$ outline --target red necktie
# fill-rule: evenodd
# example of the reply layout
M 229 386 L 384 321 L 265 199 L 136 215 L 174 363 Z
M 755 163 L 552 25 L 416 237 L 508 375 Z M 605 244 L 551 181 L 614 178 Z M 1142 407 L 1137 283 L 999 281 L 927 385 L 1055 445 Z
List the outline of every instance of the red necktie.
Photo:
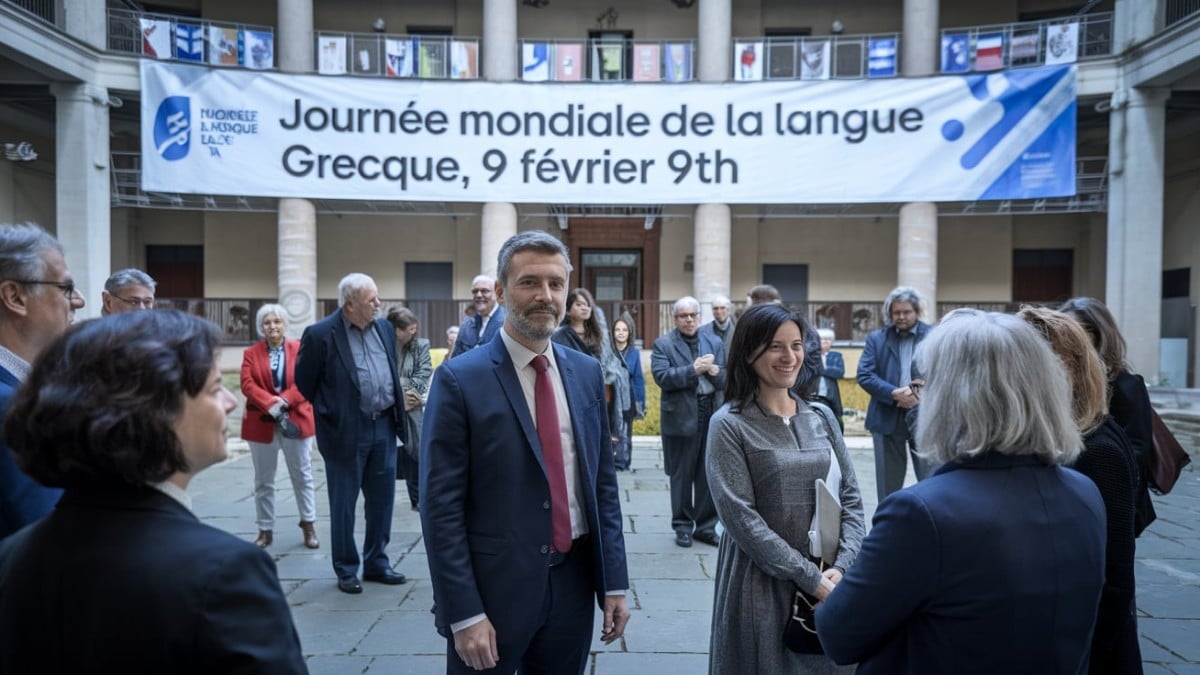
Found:
M 545 355 L 534 356 L 531 364 L 537 372 L 535 387 L 535 401 L 538 437 L 542 450 L 543 459 L 550 486 L 552 511 L 552 543 L 556 551 L 564 553 L 570 550 L 572 541 L 563 453 L 555 394 L 548 367 L 550 363 Z

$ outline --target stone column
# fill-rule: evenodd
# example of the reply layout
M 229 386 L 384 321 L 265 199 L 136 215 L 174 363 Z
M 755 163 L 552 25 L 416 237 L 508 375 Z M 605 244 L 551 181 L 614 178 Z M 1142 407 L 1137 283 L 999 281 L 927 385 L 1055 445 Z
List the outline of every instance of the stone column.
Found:
M 510 82 L 518 79 L 517 0 L 483 0 L 483 25 L 482 48 L 484 54 L 482 74 L 485 80 L 497 82 Z M 514 204 L 507 202 L 491 202 L 483 204 L 481 214 L 480 255 L 480 271 L 469 271 L 468 279 L 478 273 L 494 276 L 496 272 L 496 260 L 500 247 L 506 240 L 517 232 L 517 212 Z
M 710 203 L 697 205 L 694 218 L 694 263 L 693 294 L 705 306 L 716 294 L 731 296 L 731 211 L 728 204 Z M 727 82 L 731 77 L 732 20 L 730 0 L 700 0 L 698 10 L 698 53 L 696 59 L 698 80 L 705 82 Z
M 100 50 L 105 50 L 107 46 L 107 12 L 105 0 L 64 0 L 62 4 L 63 18 L 62 24 L 68 34 Z
M 913 287 L 922 295 L 926 306 L 924 319 L 933 322 L 937 320 L 937 251 L 938 229 L 936 204 L 928 202 L 902 204 L 899 216 L 897 285 Z M 903 30 L 900 49 L 903 76 L 921 76 L 936 72 L 939 53 L 939 8 L 937 0 L 905 0 L 903 6 Z
M 56 169 L 56 236 L 64 247 L 66 262 L 87 303 L 78 316 L 85 318 L 99 316 L 101 289 L 111 270 L 109 110 L 107 89 L 90 84 L 52 83 L 50 89 L 56 100 L 55 161 Z
M 1167 89 L 1130 89 L 1115 94 L 1110 119 L 1108 238 L 1105 300 L 1117 321 L 1128 346 L 1127 357 L 1134 369 L 1152 383 L 1158 380 L 1162 289 L 1161 284 L 1163 233 L 1165 103 L 1171 92 Z
M 319 318 L 316 311 L 317 287 L 317 233 L 315 205 L 307 199 L 284 198 L 279 200 L 277 222 L 278 244 L 278 275 L 279 299 L 287 311 L 288 337 L 299 337 L 304 328 Z M 280 70 L 289 73 L 312 73 L 314 62 L 314 44 L 312 0 L 277 0 L 278 18 L 277 53 Z

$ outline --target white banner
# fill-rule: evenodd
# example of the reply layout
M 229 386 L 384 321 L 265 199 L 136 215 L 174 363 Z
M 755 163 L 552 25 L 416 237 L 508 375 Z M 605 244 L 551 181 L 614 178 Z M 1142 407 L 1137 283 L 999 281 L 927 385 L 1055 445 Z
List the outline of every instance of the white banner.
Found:
M 953 201 L 1068 196 L 1075 192 L 1075 66 L 1016 69 L 984 76 L 945 76 L 908 79 L 763 82 L 750 84 L 537 84 L 352 78 L 242 71 L 142 60 L 142 186 L 146 191 L 305 198 L 477 202 L 632 204 L 705 203 L 811 203 Z

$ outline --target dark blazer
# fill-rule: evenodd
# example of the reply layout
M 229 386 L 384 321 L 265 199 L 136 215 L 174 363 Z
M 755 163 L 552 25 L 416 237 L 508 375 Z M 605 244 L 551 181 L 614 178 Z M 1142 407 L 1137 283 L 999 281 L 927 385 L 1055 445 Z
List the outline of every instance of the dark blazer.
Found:
M 859 674 L 1058 673 L 1086 673 L 1091 637 L 1104 576 L 1105 516 L 1100 494 L 1092 482 L 1074 470 L 1046 465 L 1034 456 L 987 453 L 976 459 L 945 464 L 931 477 L 882 500 L 856 561 L 815 613 L 818 633 L 826 654 L 839 664 L 859 663 Z
M 899 382 L 901 375 L 899 356 L 899 341 L 894 327 L 890 324 L 874 331 L 868 335 L 857 369 L 857 382 L 870 396 L 865 426 L 867 430 L 875 433 L 892 434 L 898 422 L 904 419 L 903 410 L 897 407 L 891 395 L 894 389 L 908 385 L 908 382 Z M 931 325 L 919 321 L 913 330 L 915 334 L 914 355 L 918 344 L 930 333 Z
M 52 511 L 62 494 L 61 489 L 44 487 L 25 474 L 17 465 L 9 448 L 0 434 L 0 541 L 27 525 L 39 519 Z M 11 372 L 0 366 L 0 428 L 20 382 Z
M 1135 516 L 1135 535 L 1140 536 L 1141 532 L 1157 518 L 1156 511 L 1149 493 L 1149 455 L 1153 450 L 1153 438 L 1151 413 L 1152 407 L 1143 377 L 1121 370 L 1109 384 L 1109 409 L 1111 417 L 1123 430 L 1131 446 L 1139 471 Z
M 52 515 L 0 548 L 0 566 L 12 564 L 8 577 L 0 581 L 0 672 L 74 675 L 78 673 L 242 673 L 307 673 L 296 630 L 271 557 L 253 545 L 201 522 L 179 502 L 148 486 L 143 488 L 68 490 Z M 24 539 L 16 552 L 10 544 Z
M 698 421 L 697 389 L 699 378 L 693 366 L 694 358 L 680 331 L 677 328 L 655 340 L 651 361 L 652 377 L 661 389 L 661 434 L 669 436 L 688 436 L 697 435 Z M 713 405 L 714 413 L 723 404 L 727 373 L 725 366 L 726 362 L 723 344 L 713 333 L 698 331 L 699 341 L 699 355 L 712 353 L 720 370 L 717 376 L 704 375 L 716 388 Z
M 284 339 L 284 388 L 282 392 L 275 391 L 274 377 L 270 367 L 270 358 L 266 339 L 245 349 L 241 369 L 241 389 L 246 398 L 246 408 L 241 427 L 241 438 L 260 443 L 272 442 L 276 426 L 273 421 L 266 421 L 262 419 L 280 396 L 287 401 L 289 420 L 299 428 L 303 439 L 315 434 L 312 406 L 296 387 L 295 370 L 301 341 L 293 339 Z
M 736 321 L 731 314 L 729 318 L 729 329 L 719 336 L 715 329 L 715 321 L 710 321 L 699 327 L 700 332 L 706 332 L 715 337 L 721 342 L 725 351 L 725 356 L 728 360 L 728 352 L 736 325 Z
M 358 444 L 361 397 L 355 364 L 343 322 L 343 312 L 339 310 L 304 330 L 294 373 L 296 386 L 302 395 L 312 403 L 315 415 L 317 444 L 322 454 L 354 452 Z M 403 408 L 403 391 L 399 385 L 395 332 L 394 327 L 384 319 L 375 319 L 372 325 L 381 339 L 387 354 L 390 375 L 393 381 L 396 404 L 393 409 L 398 438 L 407 438 L 406 419 Z M 348 423 L 342 423 L 344 416 Z
M 502 305 L 497 305 L 489 319 L 482 336 L 479 335 L 479 326 L 482 321 L 481 317 L 477 315 L 472 317 L 461 324 L 458 336 L 451 356 L 457 356 L 478 346 L 489 343 L 498 333 L 505 320 L 506 312 Z
M 843 355 L 839 352 L 831 350 L 825 356 L 825 364 L 821 371 L 821 376 L 825 382 L 827 389 L 827 393 L 825 397 L 830 403 L 830 407 L 837 417 L 841 418 L 843 410 L 838 381 L 845 375 L 845 367 Z
M 503 339 L 495 339 L 484 347 L 443 363 L 434 373 L 421 437 L 420 468 L 420 512 L 436 606 L 435 625 L 446 636 L 451 624 L 485 612 L 499 633 L 537 625 L 548 583 L 547 562 L 551 534 L 550 487 L 545 473 L 536 428 L 514 366 Z M 601 608 L 607 592 L 629 588 L 618 488 L 613 462 L 600 367 L 592 357 L 552 343 L 569 406 L 578 462 L 581 507 L 587 520 L 594 589 Z
M 630 346 L 627 350 L 624 356 L 625 365 L 630 374 L 630 380 L 633 398 L 639 405 L 639 410 L 644 412 L 646 400 L 646 391 L 644 374 L 642 368 L 641 355 L 641 351 L 635 347 Z

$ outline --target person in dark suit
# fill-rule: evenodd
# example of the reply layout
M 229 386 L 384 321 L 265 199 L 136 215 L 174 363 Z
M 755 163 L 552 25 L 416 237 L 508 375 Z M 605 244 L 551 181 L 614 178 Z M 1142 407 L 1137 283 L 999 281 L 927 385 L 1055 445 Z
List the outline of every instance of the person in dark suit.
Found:
M 917 290 L 907 287 L 897 287 L 885 298 L 883 312 L 888 324 L 868 335 L 857 370 L 857 382 L 870 396 L 865 427 L 873 436 L 877 495 L 880 500 L 903 486 L 907 465 L 907 457 L 910 452 L 918 481 L 928 476 L 929 466 L 917 453 L 906 417 L 918 406 L 920 381 L 912 364 L 918 346 L 931 330 L 930 325 L 921 321 L 922 300 Z M 915 380 L 918 388 L 912 386 Z
M 630 615 L 624 593 L 629 586 L 617 482 L 605 410 L 603 377 L 596 359 L 549 341 L 563 315 L 571 266 L 564 244 L 544 231 L 527 231 L 510 238 L 499 251 L 496 293 L 508 310 L 500 338 L 444 363 L 434 371 L 421 438 L 420 512 L 435 601 L 435 626 L 447 640 L 447 674 L 494 668 L 494 672 L 531 675 L 582 672 L 587 667 L 596 602 L 603 611 L 602 640 L 607 643 L 621 638 Z
M 840 352 L 831 349 L 835 336 L 834 330 L 823 328 L 819 329 L 821 360 L 821 371 L 815 394 L 816 399 L 826 404 L 835 414 L 840 429 L 844 432 L 843 409 L 838 381 L 845 375 L 845 366 L 843 356 Z
M 23 470 L 42 483 L 66 489 L 54 512 L 5 541 L 0 553 L 0 672 L 63 675 L 79 673 L 307 673 L 299 639 L 271 557 L 257 546 L 200 522 L 190 509 L 189 482 L 202 470 L 226 458 L 227 416 L 238 404 L 222 383 L 215 356 L 221 340 L 219 328 L 202 319 L 172 310 L 124 313 L 76 325 L 46 348 L 14 402 L 3 432 Z
M 714 334 L 722 343 L 727 359 L 737 320 L 731 314 L 731 300 L 723 295 L 715 295 L 711 301 L 713 320 L 701 326 L 700 331 Z
M 665 470 L 670 479 L 672 519 L 676 545 L 690 548 L 693 539 L 715 546 L 719 543 L 715 530 L 717 514 L 707 483 L 705 451 L 709 418 L 722 404 L 726 380 L 724 344 L 712 333 L 699 331 L 699 301 L 686 295 L 673 304 L 676 329 L 658 338 L 654 343 L 651 359 L 652 376 L 661 389 L 661 429 Z
M 920 357 L 925 378 L 917 445 L 942 465 L 931 477 L 882 500 L 857 558 L 816 611 L 816 626 L 823 649 L 838 664 L 858 663 L 861 675 L 907 673 L 930 675 L 961 673 L 1086 673 L 1091 639 L 1103 583 L 1106 533 L 1104 503 L 1092 480 L 1065 467 L 1079 456 L 1083 444 L 1073 418 L 1070 388 L 1062 366 L 1038 332 L 1015 316 L 959 309 L 947 315 L 926 340 Z
M 474 316 L 464 319 L 454 344 L 450 356 L 456 356 L 488 343 L 499 333 L 505 317 L 505 308 L 497 302 L 494 289 L 495 279 L 487 275 L 480 274 L 472 281 L 472 291 Z
M 406 417 L 403 404 L 403 389 L 398 379 L 396 337 L 392 324 L 377 316 L 381 304 L 375 282 L 365 274 L 351 273 L 339 281 L 339 310 L 304 330 L 295 370 L 295 385 L 314 407 L 318 447 L 325 460 L 330 519 L 331 558 L 340 591 L 359 594 L 363 590 L 358 578 L 360 558 L 353 539 L 355 513 L 360 490 L 364 497 L 365 529 L 362 559 L 362 579 L 392 585 L 406 583 L 405 575 L 392 570 L 385 549 L 390 539 L 394 503 L 398 440 L 406 437 Z
M 0 224 L 0 420 L 6 413 L 18 387 L 28 374 L 31 364 L 46 345 L 69 327 L 76 311 L 84 306 L 84 299 L 74 284 L 59 242 L 35 224 L 19 225 Z M 41 485 L 20 470 L 14 462 L 9 448 L 0 439 L 0 540 L 49 513 L 61 497 L 61 490 Z
M 315 531 L 316 509 L 311 463 L 312 441 L 315 431 L 312 407 L 296 387 L 294 373 L 300 345 L 299 340 L 286 338 L 286 310 L 282 305 L 270 303 L 260 307 L 256 314 L 256 325 L 263 340 L 244 350 L 241 371 L 241 389 L 247 400 L 241 426 L 241 437 L 248 442 L 254 467 L 256 519 L 259 531 L 255 544 L 265 549 L 272 544 L 275 518 L 274 497 L 277 460 L 281 451 L 284 455 L 300 517 L 299 525 L 305 546 L 311 549 L 319 548 L 319 540 Z

